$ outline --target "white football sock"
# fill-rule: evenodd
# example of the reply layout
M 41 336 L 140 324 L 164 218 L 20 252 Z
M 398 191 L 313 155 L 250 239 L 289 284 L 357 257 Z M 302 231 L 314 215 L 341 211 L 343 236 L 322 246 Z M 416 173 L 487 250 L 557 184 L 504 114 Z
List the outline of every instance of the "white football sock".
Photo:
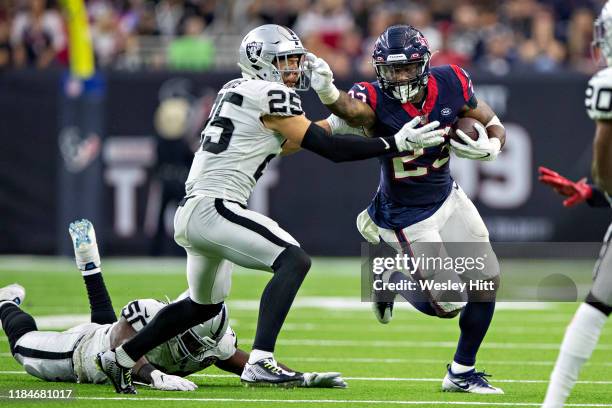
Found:
M 273 353 L 261 350 L 255 349 L 253 349 L 250 354 L 249 357 L 248 362 L 249 364 L 253 364 L 263 359 L 269 358 L 273 358 Z
M 19 307 L 19 305 L 13 300 L 2 300 L 4 301 L 0 301 L 0 308 L 6 304 L 12 304 Z
M 562 408 L 576 381 L 583 365 L 590 357 L 598 342 L 602 328 L 607 319 L 606 315 L 589 304 L 583 303 L 578 309 L 566 331 L 561 347 L 559 355 L 552 373 L 545 400 L 542 408 Z
M 115 349 L 116 361 L 119 365 L 125 368 L 131 368 L 136 364 L 134 360 L 125 352 L 121 346 L 120 346 Z
M 451 365 L 451 372 L 454 374 L 462 374 L 472 370 L 476 367 L 472 366 L 468 366 L 457 363 L 454 360 Z

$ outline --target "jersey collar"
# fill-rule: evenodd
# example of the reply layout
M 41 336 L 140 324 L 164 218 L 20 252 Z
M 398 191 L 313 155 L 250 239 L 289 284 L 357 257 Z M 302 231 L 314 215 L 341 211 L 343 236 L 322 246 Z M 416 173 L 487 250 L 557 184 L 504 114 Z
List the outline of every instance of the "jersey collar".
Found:
M 436 80 L 434 76 L 430 74 L 428 79 L 427 90 L 427 94 L 425 102 L 422 109 L 417 109 L 412 103 L 408 102 L 402 104 L 403 109 L 412 117 L 428 115 L 432 111 L 436 101 L 438 94 L 438 89 Z

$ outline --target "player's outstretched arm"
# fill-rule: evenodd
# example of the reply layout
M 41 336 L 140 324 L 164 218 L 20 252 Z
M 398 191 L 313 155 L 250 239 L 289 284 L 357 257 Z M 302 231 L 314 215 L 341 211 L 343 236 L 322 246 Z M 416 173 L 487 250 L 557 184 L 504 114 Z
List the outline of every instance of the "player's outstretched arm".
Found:
M 594 185 L 587 183 L 586 177 L 576 182 L 570 180 L 556 172 L 541 165 L 538 170 L 539 174 L 538 180 L 542 183 L 551 187 L 559 194 L 567 198 L 563 202 L 564 207 L 570 207 L 586 201 L 591 207 L 605 207 L 609 208 L 611 204 L 606 197 L 605 193 Z
M 421 127 L 416 127 L 421 123 L 418 117 L 409 122 L 392 137 L 376 138 L 365 138 L 353 135 L 330 136 L 326 130 L 310 121 L 303 115 L 295 116 L 276 116 L 269 115 L 261 117 L 266 127 L 279 133 L 289 141 L 335 162 L 339 162 L 361 160 L 375 157 L 389 153 L 400 152 L 438 145 L 443 143 L 445 130 L 437 129 L 439 122 L 435 121 Z
M 371 128 L 377 119 L 375 113 L 369 105 L 359 100 L 352 98 L 345 92 L 338 90 L 334 84 L 333 73 L 327 63 L 321 58 L 316 57 L 313 53 L 309 53 L 306 58 L 308 67 L 312 70 L 311 85 L 323 103 L 335 114 L 346 121 L 352 127 L 363 127 L 367 129 Z
M 149 384 L 155 389 L 167 391 L 192 391 L 196 389 L 197 385 L 186 379 L 176 376 L 167 374 L 157 369 L 149 363 L 147 359 L 143 355 L 136 363 L 132 370 L 134 374 L 134 380 L 142 383 Z M 136 335 L 136 331 L 123 316 L 113 328 L 111 332 L 110 341 L 111 349 L 118 347 Z
M 339 91 L 339 95 L 335 102 L 326 105 L 330 111 L 347 122 L 350 127 L 362 127 L 368 129 L 374 126 L 376 119 L 375 113 L 369 105 L 355 98 L 353 98 L 344 91 Z
M 592 171 L 593 178 L 595 182 L 608 196 L 612 195 L 612 121 L 606 120 L 598 120 L 596 126 L 596 131 L 594 145 Z

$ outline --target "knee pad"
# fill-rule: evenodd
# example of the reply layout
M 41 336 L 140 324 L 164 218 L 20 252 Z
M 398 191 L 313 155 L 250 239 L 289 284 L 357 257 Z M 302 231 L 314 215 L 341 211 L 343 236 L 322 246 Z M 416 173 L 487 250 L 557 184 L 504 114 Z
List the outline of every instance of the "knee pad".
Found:
M 299 272 L 306 275 L 311 266 L 311 260 L 308 254 L 300 247 L 291 245 L 282 252 L 273 263 L 272 268 L 275 273 L 281 270 L 290 270 L 293 272 Z
M 612 306 L 604 303 L 598 300 L 590 291 L 585 300 L 585 304 L 586 303 L 592 306 L 603 313 L 607 316 L 609 316 L 612 312 Z
M 460 314 L 460 312 L 464 309 L 458 309 L 454 311 L 445 313 L 446 312 L 438 311 L 436 308 L 436 315 L 438 318 L 445 319 L 450 319 L 454 318 Z
M 444 307 L 439 303 L 433 301 L 430 302 L 434 311 L 435 311 L 435 316 L 442 319 L 450 319 L 455 317 L 460 314 L 461 311 L 465 308 L 466 304 L 465 302 L 457 302 L 453 302 L 457 308 L 453 310 L 445 310 L 445 308 L 450 308 L 451 304 L 450 302 L 446 302 Z M 463 303 L 463 305 L 459 304 Z

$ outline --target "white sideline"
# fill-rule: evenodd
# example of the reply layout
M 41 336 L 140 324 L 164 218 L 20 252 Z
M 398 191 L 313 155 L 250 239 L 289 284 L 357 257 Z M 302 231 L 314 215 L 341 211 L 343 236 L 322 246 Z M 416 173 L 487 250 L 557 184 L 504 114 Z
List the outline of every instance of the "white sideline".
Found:
M 253 399 L 231 398 L 190 398 L 170 397 L 166 398 L 154 397 L 74 397 L 78 400 L 97 400 L 110 401 L 114 400 L 145 401 L 181 401 L 186 402 L 190 401 L 205 402 L 230 402 L 253 403 L 302 403 L 325 404 L 366 404 L 370 405 L 374 404 L 389 405 L 448 405 L 471 406 L 530 406 L 540 407 L 541 403 L 498 402 L 480 402 L 458 401 L 430 401 L 364 400 L 338 399 L 313 400 L 301 399 Z M 612 407 L 612 404 L 565 404 L 566 407 Z M 8 399 L 8 396 L 0 396 L 0 398 Z
M 443 378 L 418 378 L 396 377 L 342 377 L 346 380 L 357 381 L 370 381 L 393 382 L 441 382 Z M 529 380 L 507 379 L 493 379 L 492 382 L 503 383 L 523 383 L 544 384 L 548 383 L 548 380 Z M 188 377 L 219 378 L 233 378 L 238 379 L 238 376 L 233 374 L 192 374 Z M 586 384 L 607 385 L 612 384 L 612 381 L 598 381 L 578 380 L 576 384 Z M 15 374 L 28 374 L 24 371 L 0 371 L 0 374 L 12 375 Z

